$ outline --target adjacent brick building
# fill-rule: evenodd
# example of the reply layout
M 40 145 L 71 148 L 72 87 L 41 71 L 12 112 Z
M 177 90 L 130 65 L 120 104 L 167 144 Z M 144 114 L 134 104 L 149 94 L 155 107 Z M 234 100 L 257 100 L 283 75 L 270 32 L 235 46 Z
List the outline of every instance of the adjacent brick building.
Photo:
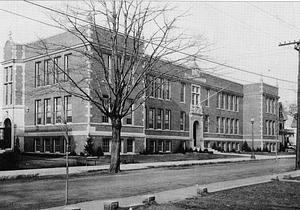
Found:
M 181 148 L 220 148 L 225 151 L 240 150 L 244 141 L 251 142 L 251 117 L 254 117 L 255 147 L 266 148 L 274 151 L 276 136 L 278 93 L 278 88 L 263 83 L 244 85 L 202 72 L 194 61 L 188 66 L 164 65 L 168 70 L 172 69 L 173 73 L 159 77 L 154 72 L 152 76 L 156 81 L 146 95 L 147 99 L 143 105 L 123 119 L 121 150 L 123 154 L 139 153 L 144 151 L 165 153 L 174 152 Z M 90 60 L 81 56 L 77 50 L 83 47 L 77 38 L 68 33 L 63 33 L 46 39 L 46 43 L 56 43 L 56 46 L 69 46 L 65 48 L 57 48 L 52 51 L 50 57 L 38 49 L 34 48 L 32 43 L 25 47 L 14 43 L 11 37 L 7 42 L 4 49 L 3 73 L 4 77 L 4 96 L 3 114 L 0 145 L 1 148 L 12 148 L 18 143 L 23 151 L 37 153 L 65 153 L 65 125 L 59 123 L 62 117 L 66 117 L 71 145 L 71 150 L 77 153 L 83 152 L 84 146 L 88 137 L 92 138 L 95 146 L 100 146 L 105 153 L 109 153 L 111 145 L 111 125 L 109 119 L 89 102 L 66 93 L 61 87 L 66 89 L 71 88 L 65 75 L 53 75 L 49 69 L 58 66 L 67 70 L 75 66 L 85 69 L 93 69 L 97 64 Z M 75 72 L 69 72 L 72 78 L 82 80 L 82 75 Z M 93 77 L 87 78 L 93 81 Z

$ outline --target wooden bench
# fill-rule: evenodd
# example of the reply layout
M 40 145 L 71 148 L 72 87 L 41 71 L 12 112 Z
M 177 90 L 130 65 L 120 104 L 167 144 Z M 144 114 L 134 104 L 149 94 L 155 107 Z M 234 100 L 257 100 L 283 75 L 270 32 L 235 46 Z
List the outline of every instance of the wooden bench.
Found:
M 86 156 L 85 164 L 87 167 L 88 163 L 88 162 L 92 161 L 92 163 L 93 161 L 96 166 L 97 160 L 99 160 L 99 157 L 95 156 L 88 156 L 87 158 Z

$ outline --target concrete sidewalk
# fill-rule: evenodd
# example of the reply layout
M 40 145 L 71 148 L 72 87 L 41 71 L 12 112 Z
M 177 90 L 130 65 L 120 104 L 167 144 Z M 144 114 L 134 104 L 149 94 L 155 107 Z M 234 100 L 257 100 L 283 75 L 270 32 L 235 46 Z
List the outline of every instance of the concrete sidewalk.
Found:
M 250 161 L 250 155 L 246 155 L 225 153 L 224 154 L 230 155 L 237 155 L 240 157 L 232 158 L 217 159 L 199 160 L 173 161 L 169 162 L 157 162 L 147 163 L 125 164 L 121 164 L 121 170 L 125 171 L 128 170 L 135 170 L 152 168 L 161 167 L 182 166 L 191 165 L 200 165 L 209 164 L 226 163 L 235 162 Z M 49 176 L 62 175 L 66 174 L 66 170 L 63 166 L 59 168 L 50 168 L 36 169 L 20 170 L 4 171 L 0 171 L 0 180 L 9 179 L 14 179 L 24 177 L 42 177 Z M 69 174 L 77 174 L 89 172 L 94 171 L 105 170 L 109 169 L 109 165 L 98 165 L 94 166 L 87 166 L 69 167 Z M 275 159 L 276 157 L 274 156 L 256 155 L 256 160 L 260 160 Z M 278 156 L 277 159 L 288 158 L 295 158 L 295 155 L 287 155 L 283 156 Z
M 142 205 L 144 198 L 150 196 L 155 196 L 155 201 L 158 203 L 164 203 L 177 201 L 192 197 L 197 196 L 197 190 L 200 189 L 207 188 L 208 192 L 213 192 L 235 188 L 240 187 L 263 183 L 271 181 L 273 179 L 281 179 L 285 176 L 290 176 L 295 177 L 300 176 L 300 170 L 295 171 L 278 174 L 261 176 L 235 180 L 213 183 L 203 185 L 199 185 L 183 188 L 155 193 L 150 195 L 135 196 L 122 198 L 118 198 L 111 200 L 97 200 L 86 202 L 79 203 L 67 206 L 53 207 L 54 208 L 44 209 L 45 210 L 63 210 L 72 207 L 80 208 L 82 210 L 104 210 L 104 202 L 107 201 L 111 202 L 112 201 L 118 202 L 120 207 L 128 207 L 138 205 Z

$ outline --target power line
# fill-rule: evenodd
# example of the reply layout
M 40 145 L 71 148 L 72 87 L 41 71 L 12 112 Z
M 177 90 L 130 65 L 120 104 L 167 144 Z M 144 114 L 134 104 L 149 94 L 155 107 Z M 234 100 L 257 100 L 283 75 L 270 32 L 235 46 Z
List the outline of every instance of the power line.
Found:
M 54 27 L 57 28 L 62 29 L 61 27 L 47 23 L 36 19 L 32 18 L 16 13 L 3 9 L 0 8 L 0 10 L 8 13 L 22 17 L 36 22 L 47 25 L 48 26 Z
M 300 29 L 285 21 L 272 14 L 261 8 L 249 2 L 245 2 L 248 4 L 249 4 L 255 8 L 265 13 L 279 21 L 284 23 L 284 27 L 285 26 L 289 28 L 295 30 L 293 29 L 298 29 L 296 30 L 300 31 Z
M 222 66 L 239 71 L 267 78 L 290 83 L 297 84 L 296 82 L 291 81 L 287 80 L 260 74 L 258 73 L 253 72 L 236 67 L 218 62 L 203 58 L 199 56 L 193 56 L 198 59 L 206 62 L 211 63 Z M 68 16 L 68 17 L 77 18 L 77 20 L 84 21 L 82 22 L 90 23 L 90 21 L 76 17 L 73 16 L 59 11 L 46 6 L 25 0 L 23 0 L 24 2 L 40 7 L 57 13 Z M 183 52 L 182 52 L 172 49 L 169 49 L 174 51 L 172 52 L 176 52 L 187 56 L 191 56 L 190 54 Z M 225 13 L 210 5 L 206 3 L 204 3 L 223 13 L 227 15 L 226 13 Z M 233 17 L 229 15 L 227 16 L 229 16 L 238 21 L 243 23 L 244 22 L 240 21 Z M 262 32 L 262 31 L 250 25 L 249 26 L 251 27 Z M 97 27 L 104 28 L 104 27 L 97 25 Z M 49 26 L 53 26 L 49 24 L 45 24 Z M 144 40 L 142 40 L 148 42 L 150 41 Z
M 207 2 L 203 2 L 203 3 L 212 8 L 229 17 L 243 24 L 243 25 L 247 25 L 247 26 L 256 30 L 268 36 L 274 38 L 272 39 L 276 39 L 276 41 L 277 41 L 281 40 L 279 38 L 274 36 L 259 29 L 255 27 L 240 20 L 226 13 L 211 5 L 206 3 Z

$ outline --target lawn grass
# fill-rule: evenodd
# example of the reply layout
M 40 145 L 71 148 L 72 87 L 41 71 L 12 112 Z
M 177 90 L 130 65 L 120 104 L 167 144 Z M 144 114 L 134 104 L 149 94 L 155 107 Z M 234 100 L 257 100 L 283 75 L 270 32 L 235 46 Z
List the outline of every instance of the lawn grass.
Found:
M 300 209 L 300 183 L 295 183 L 279 181 L 273 181 L 267 183 L 254 185 L 250 186 L 221 191 L 207 194 L 201 197 L 197 197 L 191 198 L 181 201 L 164 204 L 155 204 L 146 206 L 142 206 L 134 207 L 133 210 L 184 210 L 182 209 L 197 210 L 205 209 L 214 210 L 265 210 L 269 209 L 275 210 Z
M 223 154 L 196 153 L 188 153 L 184 154 L 178 153 L 174 153 L 170 154 L 164 154 L 142 155 L 121 155 L 121 164 L 132 163 L 139 163 L 160 162 L 175 161 L 196 160 L 202 160 L 224 158 L 232 158 L 238 156 L 231 156 Z M 20 161 L 18 165 L 19 169 L 29 169 L 44 168 L 61 167 L 65 167 L 65 157 L 56 155 L 45 155 L 21 154 Z M 81 166 L 86 164 L 86 157 L 76 156 L 69 156 L 69 167 L 76 166 Z M 103 156 L 96 160 L 96 165 L 110 164 L 110 156 Z M 91 161 L 87 163 L 89 165 L 95 165 L 95 162 Z
M 168 154 L 134 155 L 121 155 L 121 164 L 134 163 L 139 163 L 162 162 L 176 161 L 195 160 L 206 160 L 210 159 L 231 158 L 239 157 L 239 154 L 233 155 L 226 155 L 226 153 L 217 154 L 203 153 L 187 153 L 183 154 L 179 153 L 172 153 Z M 44 168 L 65 167 L 66 163 L 65 156 L 57 154 L 21 154 L 19 163 L 17 169 L 31 169 Z M 76 166 L 95 165 L 95 161 L 86 162 L 86 157 L 78 156 L 69 156 L 69 166 L 71 167 Z M 107 156 L 102 156 L 97 159 L 96 164 L 99 165 L 110 164 L 110 156 L 106 155 Z M 254 153 L 260 155 L 275 155 L 275 153 L 264 153 Z M 278 155 L 285 155 L 291 153 L 278 153 Z M 249 154 L 247 153 L 240 153 L 243 154 Z

